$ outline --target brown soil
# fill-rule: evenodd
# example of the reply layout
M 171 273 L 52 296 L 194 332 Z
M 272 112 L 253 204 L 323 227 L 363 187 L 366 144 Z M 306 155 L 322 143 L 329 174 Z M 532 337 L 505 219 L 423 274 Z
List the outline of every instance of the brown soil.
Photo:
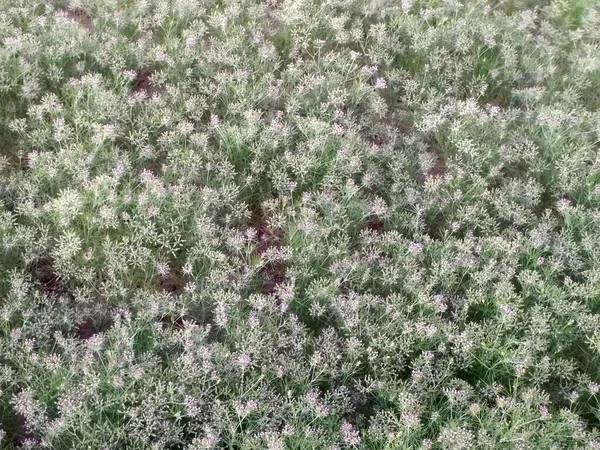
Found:
M 40 287 L 44 293 L 53 298 L 70 297 L 70 293 L 65 281 L 60 278 L 55 272 L 49 259 L 41 259 L 31 264 L 30 268 L 30 272 L 36 282 Z
M 361 228 L 363 229 L 367 229 L 379 234 L 384 232 L 384 225 L 383 221 L 379 218 L 375 216 L 369 216 L 363 223 Z
M 89 32 L 94 32 L 94 26 L 92 17 L 85 11 L 79 8 L 74 9 L 70 9 L 65 11 L 67 17 L 75 21 L 83 28 Z
M 7 441 L 11 443 L 12 447 L 10 448 L 19 448 L 28 441 L 36 441 L 36 437 L 27 426 L 24 416 L 13 411 L 10 411 L 9 417 L 5 417 L 5 421 L 3 421 L 3 425 L 7 430 Z
M 253 212 L 251 223 L 252 226 L 257 229 L 257 245 L 255 251 L 256 255 L 262 256 L 269 248 L 277 247 L 281 247 L 283 237 L 280 231 L 270 228 L 262 210 L 259 208 Z M 277 285 L 285 280 L 286 268 L 284 264 L 279 262 L 270 262 L 265 264 L 261 271 L 264 276 L 264 281 L 261 289 L 264 294 L 272 294 L 275 292 Z
M 432 143 L 429 147 L 431 153 L 436 157 L 436 161 L 433 168 L 431 169 L 430 174 L 433 176 L 442 176 L 446 174 L 448 170 L 447 165 L 446 158 L 443 152 L 440 147 L 436 143 Z
M 184 329 L 186 325 L 186 321 L 188 323 L 198 324 L 197 320 L 190 316 L 176 317 L 166 316 L 161 319 L 162 324 L 167 327 L 173 329 L 179 330 L 180 329 Z
M 421 184 L 423 184 L 428 176 L 438 177 L 439 176 L 444 176 L 448 171 L 447 160 L 442 150 L 437 142 L 433 140 L 427 140 L 427 151 L 434 156 L 435 160 L 434 166 L 427 174 L 419 173 L 417 176 L 417 181 Z
M 187 279 L 183 273 L 181 264 L 177 263 L 171 265 L 171 269 L 170 273 L 166 276 L 161 276 L 159 279 L 159 285 L 161 289 L 166 292 L 170 293 L 174 295 L 179 295 L 183 292 L 184 288 L 187 283 Z
M 95 328 L 93 323 L 91 319 L 88 319 L 83 322 L 76 325 L 76 329 L 77 335 L 81 340 L 86 340 L 90 338 L 98 332 Z
M 155 93 L 160 93 L 160 88 L 152 82 L 152 72 L 147 68 L 139 68 L 137 71 L 137 75 L 135 79 L 135 83 L 133 88 L 133 92 L 144 92 L 147 99 L 151 98 Z
M 74 299 L 72 293 L 66 283 L 53 269 L 51 260 L 46 257 L 36 261 L 29 266 L 29 270 L 36 284 L 45 294 L 54 299 L 66 299 L 73 303 Z M 77 324 L 74 330 L 77 336 L 82 340 L 86 340 L 101 331 L 110 328 L 110 321 L 104 324 L 101 330 L 97 328 L 92 319 L 89 318 Z M 94 315 L 92 310 L 86 310 L 83 316 Z M 73 308 L 78 308 L 74 304 Z

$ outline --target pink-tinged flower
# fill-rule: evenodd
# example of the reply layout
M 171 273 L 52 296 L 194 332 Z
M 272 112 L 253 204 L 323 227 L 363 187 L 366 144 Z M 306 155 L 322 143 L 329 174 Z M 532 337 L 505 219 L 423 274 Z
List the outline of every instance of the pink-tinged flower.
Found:
M 201 439 L 201 448 L 211 449 L 219 443 L 220 439 L 218 435 L 209 425 L 204 425 L 204 431 L 205 437 Z
M 351 424 L 347 422 L 343 422 L 341 428 L 341 433 L 342 441 L 346 444 L 351 446 L 355 446 L 360 444 L 361 440 L 359 433 L 359 431 L 355 429 Z
M 159 213 L 159 208 L 155 205 L 150 205 L 147 209 L 147 213 L 149 217 L 156 217 Z
M 123 71 L 124 78 L 125 77 L 131 80 L 135 79 L 137 77 L 137 73 L 135 70 L 127 69 Z
M 385 79 L 383 78 L 378 78 L 376 79 L 375 88 L 378 89 L 383 89 L 387 88 L 387 84 Z
M 250 400 L 246 402 L 246 407 L 249 412 L 256 410 L 258 407 L 258 402 L 254 400 Z
M 39 156 L 39 153 L 35 151 L 33 151 L 29 153 L 27 158 L 28 160 L 28 165 L 32 168 L 35 164 Z
M 415 242 L 410 242 L 409 245 L 409 249 L 410 253 L 414 256 L 421 256 L 423 252 L 423 246 L 421 243 Z
M 295 434 L 295 430 L 294 427 L 288 424 L 286 424 L 283 429 L 282 431 L 282 435 L 285 436 L 291 436 Z
M 253 311 L 249 314 L 248 321 L 248 322 L 251 328 L 255 329 L 256 328 L 259 326 L 260 322 L 258 315 L 255 311 Z
M 185 408 L 187 413 L 189 417 L 195 418 L 199 417 L 201 413 L 201 410 L 196 399 L 192 396 L 186 395 L 184 398 L 184 402 Z
M 94 334 L 94 335 L 87 339 L 86 344 L 93 350 L 99 350 L 102 346 L 104 343 L 105 339 L 103 335 L 99 334 Z
M 243 403 L 239 401 L 234 401 L 233 404 L 234 408 L 236 412 L 239 416 L 246 416 L 250 413 L 258 408 L 258 402 L 254 400 L 249 400 L 245 403 Z
M 418 414 L 414 412 L 408 411 L 406 411 L 401 414 L 401 419 L 404 424 L 409 428 L 412 428 L 418 426 L 420 422 L 420 418 Z
M 252 361 L 251 357 L 244 353 L 239 355 L 236 359 L 236 363 L 242 367 L 242 369 L 244 369 L 250 365 Z
M 372 75 L 377 72 L 378 68 L 376 65 L 371 66 L 367 65 L 366 65 L 361 68 L 361 69 L 363 72 L 369 75 Z
M 501 311 L 507 316 L 510 318 L 514 318 L 515 317 L 517 313 L 514 308 L 510 306 L 505 304 L 501 304 L 500 307 Z

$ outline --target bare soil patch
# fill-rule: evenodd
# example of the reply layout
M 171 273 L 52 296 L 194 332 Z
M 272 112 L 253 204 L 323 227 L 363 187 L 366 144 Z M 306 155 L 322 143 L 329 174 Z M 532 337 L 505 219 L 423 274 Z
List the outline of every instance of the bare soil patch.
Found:
M 89 32 L 93 32 L 94 30 L 93 18 L 84 10 L 80 8 L 72 8 L 74 9 L 69 9 L 65 11 L 66 17 L 76 22 L 83 28 Z

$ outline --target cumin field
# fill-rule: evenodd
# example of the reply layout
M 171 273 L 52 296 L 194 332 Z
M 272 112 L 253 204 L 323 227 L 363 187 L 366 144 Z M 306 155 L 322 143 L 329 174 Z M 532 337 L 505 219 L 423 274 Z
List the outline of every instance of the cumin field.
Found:
M 0 0 L 0 449 L 153 450 L 480 450 L 600 450 L 600 2 L 591 0 L 195 0 Z

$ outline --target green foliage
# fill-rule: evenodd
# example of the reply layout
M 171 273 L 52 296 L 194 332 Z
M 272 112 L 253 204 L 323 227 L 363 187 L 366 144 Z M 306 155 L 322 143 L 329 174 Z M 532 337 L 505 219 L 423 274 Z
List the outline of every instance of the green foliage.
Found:
M 0 345 L 0 448 L 74 449 L 434 449 L 600 449 L 600 114 L 600 8 L 591 0 L 413 0 L 267 0 L 78 1 L 0 0 Z

